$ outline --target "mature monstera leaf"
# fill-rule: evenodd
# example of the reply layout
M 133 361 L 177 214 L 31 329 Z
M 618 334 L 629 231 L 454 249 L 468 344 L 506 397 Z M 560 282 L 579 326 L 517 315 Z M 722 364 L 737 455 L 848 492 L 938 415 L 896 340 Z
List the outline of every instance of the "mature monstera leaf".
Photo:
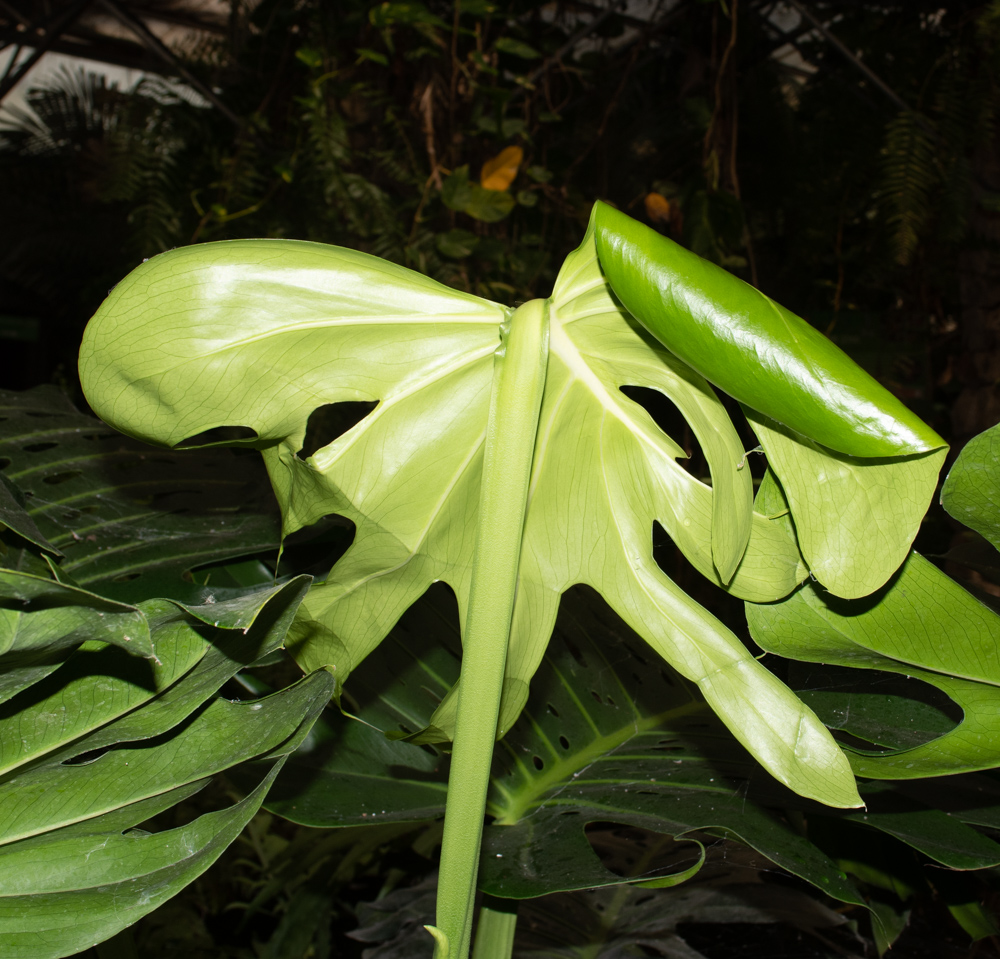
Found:
M 62 649 L 51 673 L 20 689 L 0 707 L 0 955 L 30 959 L 55 959 L 87 949 L 117 933 L 177 893 L 213 863 L 255 813 L 286 756 L 301 742 L 332 692 L 332 678 L 320 672 L 263 700 L 236 702 L 217 697 L 217 690 L 239 670 L 279 647 L 309 580 L 302 576 L 285 585 L 194 608 L 163 600 L 146 601 L 129 612 L 144 625 L 147 659 L 109 642 L 123 630 L 122 615 L 109 608 L 98 613 L 119 621 L 102 631 L 92 627 L 94 605 L 82 599 L 76 632 L 92 636 L 76 649 Z M 245 797 L 230 807 L 209 812 L 184 825 L 151 832 L 139 827 L 206 786 L 216 774 L 250 760 L 258 760 Z M 58 632 L 62 625 L 39 611 L 31 630 Z M 55 605 L 59 594 L 50 594 L 45 601 Z
M 809 573 L 794 543 L 753 507 L 751 481 L 738 435 L 703 372 L 774 423 L 765 444 L 787 458 L 789 483 L 818 457 L 831 468 L 815 482 L 838 491 L 823 504 L 805 496 L 791 506 L 807 529 L 838 528 L 842 516 L 821 511 L 849 499 L 862 505 L 847 514 L 859 544 L 899 517 L 886 514 L 883 490 L 852 479 L 850 457 L 914 454 L 922 475 L 906 496 L 921 515 L 933 485 L 939 439 L 805 324 L 753 291 L 754 303 L 698 294 L 739 280 L 702 271 L 687 288 L 683 265 L 675 286 L 695 291 L 664 305 L 676 335 L 662 335 L 655 303 L 631 306 L 659 341 L 621 304 L 642 287 L 649 237 L 635 233 L 629 219 L 599 205 L 583 243 L 565 262 L 549 302 L 545 388 L 534 448 L 499 726 L 501 735 L 518 715 L 551 633 L 560 596 L 573 583 L 588 583 L 681 674 L 695 683 L 736 736 L 778 779 L 805 795 L 839 806 L 859 803 L 847 762 L 823 725 L 717 619 L 683 593 L 652 560 L 651 530 L 658 521 L 697 568 L 721 587 L 756 603 L 787 595 Z M 295 241 L 234 241 L 177 250 L 146 262 L 116 288 L 87 329 L 81 353 L 81 376 L 89 402 L 110 424 L 152 442 L 173 447 L 219 426 L 252 429 L 281 505 L 286 534 L 337 512 L 357 526 L 354 544 L 307 599 L 292 649 L 303 669 L 329 668 L 341 684 L 406 610 L 435 580 L 450 584 L 466 619 L 494 359 L 511 311 L 362 253 Z M 711 471 L 710 485 L 691 476 L 676 462 L 684 453 L 621 388 L 629 385 L 661 391 L 682 411 L 701 444 Z M 310 414 L 320 406 L 347 401 L 378 401 L 364 420 L 309 457 L 299 457 Z M 904 557 L 886 545 L 840 564 L 849 570 L 867 565 L 864 581 L 882 583 Z M 424 739 L 446 739 L 453 733 L 455 688 L 433 716 Z M 854 425 L 825 431 L 816 426 L 844 418 Z M 817 445 L 838 441 L 842 462 Z M 866 403 L 857 417 L 846 404 L 860 395 Z M 776 386 L 790 374 L 798 385 L 789 392 Z M 704 347 L 684 355 L 689 335 Z M 831 390 L 844 401 L 823 408 Z M 708 363 L 714 336 L 721 355 Z M 728 375 L 741 368 L 755 368 L 753 376 Z M 830 548 L 821 534 L 816 556 Z

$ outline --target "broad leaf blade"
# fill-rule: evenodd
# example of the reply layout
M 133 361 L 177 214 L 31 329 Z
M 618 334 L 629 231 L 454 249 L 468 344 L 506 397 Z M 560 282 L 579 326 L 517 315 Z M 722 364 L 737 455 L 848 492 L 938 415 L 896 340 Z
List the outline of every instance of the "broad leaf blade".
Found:
M 591 592 L 576 588 L 560 614 L 560 622 L 521 719 L 499 745 L 489 809 L 497 824 L 486 828 L 481 880 L 485 889 L 506 896 L 524 896 L 626 881 L 601 865 L 585 837 L 585 823 L 610 820 L 677 834 L 704 828 L 743 838 L 766 856 L 850 902 L 858 896 L 828 858 L 758 802 L 747 801 L 748 780 L 768 791 L 768 781 L 698 696 L 696 689 L 667 667 L 653 667 L 650 650 Z M 325 756 L 311 744 L 291 757 L 266 806 L 296 821 L 323 827 L 425 818 L 443 810 L 446 764 L 424 749 L 400 741 L 379 749 L 378 730 L 419 729 L 457 674 L 457 628 L 439 611 L 441 592 L 421 599 L 388 639 L 355 674 L 349 688 L 357 691 L 356 714 L 363 720 L 327 720 L 330 740 L 371 754 L 353 776 L 334 750 Z M 779 789 L 778 803 L 794 797 Z
M 330 666 L 341 684 L 431 583 L 442 579 L 454 588 L 463 617 L 468 596 L 492 360 L 505 310 L 364 254 L 292 241 L 240 241 L 175 251 L 149 261 L 117 287 L 88 328 L 81 354 L 81 375 L 92 406 L 123 430 L 172 444 L 218 426 L 243 426 L 255 431 L 283 511 L 286 533 L 336 511 L 357 525 L 355 541 L 324 583 L 311 591 L 291 648 L 304 669 Z M 509 647 L 501 729 L 515 718 L 547 643 L 561 592 L 576 582 L 590 583 L 684 675 L 699 683 L 714 708 L 775 776 L 806 794 L 840 806 L 859 802 L 847 762 L 823 726 L 722 624 L 677 588 L 652 560 L 651 530 L 657 519 L 705 574 L 737 595 L 761 599 L 785 595 L 805 574 L 795 546 L 752 512 L 749 475 L 740 469 L 744 453 L 720 403 L 703 380 L 653 343 L 615 301 L 601 272 L 592 230 L 564 267 L 552 299 L 551 348 L 519 570 L 521 580 Z M 686 413 L 709 458 L 714 485 L 702 484 L 675 463 L 681 451 L 620 388 L 632 384 L 662 390 Z M 309 416 L 319 404 L 351 400 L 379 401 L 367 418 L 305 460 L 299 456 Z M 452 696 L 431 722 L 449 737 Z
M 26 764 L 59 763 L 74 756 L 131 739 L 148 739 L 168 731 L 205 703 L 238 670 L 279 647 L 308 583 L 306 577 L 282 587 L 244 596 L 239 613 L 231 608 L 228 618 L 221 612 L 216 622 L 225 628 L 209 632 L 172 604 L 158 600 L 142 605 L 161 656 L 153 663 L 123 655 L 119 649 L 90 641 L 55 672 L 0 707 L 0 780 Z M 154 702 L 155 709 L 140 708 Z
M 26 510 L 23 493 L 11 482 L 5 474 L 0 473 L 0 522 L 31 543 L 55 556 L 61 556 L 60 552 L 47 541 Z
M 56 767 L 27 774 L 17 780 L 19 803 L 5 802 L 0 853 L 0 942 L 6 955 L 35 959 L 64 956 L 104 940 L 170 898 L 212 864 L 256 812 L 277 769 L 273 769 L 247 798 L 228 809 L 206 814 L 187 826 L 152 834 L 122 834 L 122 812 L 126 817 L 126 826 L 157 811 L 150 804 L 164 794 L 176 802 L 207 774 L 265 751 L 288 752 L 305 733 L 330 694 L 331 680 L 321 673 L 262 702 L 234 709 L 232 704 L 218 700 L 179 733 L 151 749 L 119 749 L 95 761 L 101 766 Z M 56 805 L 45 800 L 50 790 L 73 799 Z M 27 810 L 20 804 L 34 796 L 35 800 Z M 0 785 L 0 794 L 13 788 L 14 784 Z M 140 806 L 141 813 L 128 814 L 131 806 Z
M 48 578 L 0 568 L 0 703 L 48 673 L 64 659 L 62 654 L 89 640 L 109 643 L 127 650 L 130 654 L 155 660 L 156 656 L 147 619 L 138 608 L 110 600 L 85 590 L 64 585 Z
M 171 897 L 210 866 L 256 811 L 277 769 L 274 764 L 298 745 L 329 698 L 333 680 L 323 672 L 264 700 L 242 703 L 212 698 L 232 674 L 280 645 L 309 580 L 301 578 L 286 585 L 244 596 L 242 601 L 189 610 L 162 600 L 143 604 L 141 614 L 163 656 L 154 662 L 137 658 L 117 647 L 91 640 L 67 658 L 51 676 L 23 690 L 0 709 L 0 950 L 5 956 L 58 957 L 77 952 L 106 939 Z M 233 807 L 204 815 L 187 826 L 152 834 L 130 830 L 200 789 L 213 774 L 254 758 L 268 760 L 249 786 L 251 794 Z

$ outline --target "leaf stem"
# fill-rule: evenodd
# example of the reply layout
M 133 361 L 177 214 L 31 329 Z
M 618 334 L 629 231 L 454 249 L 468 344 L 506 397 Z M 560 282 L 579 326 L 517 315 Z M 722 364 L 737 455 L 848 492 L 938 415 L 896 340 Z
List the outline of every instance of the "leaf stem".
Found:
M 480 908 L 472 959 L 511 959 L 513 951 L 518 905 L 517 901 L 500 899 L 490 896 L 485 896 Z
M 501 345 L 496 351 L 489 417 L 486 437 L 470 595 L 463 637 L 463 655 L 452 760 L 447 797 L 437 904 L 436 957 L 466 959 L 469 952 L 474 901 L 489 775 L 495 740 L 531 469 L 548 356 L 548 302 L 535 299 L 519 307 L 501 329 Z

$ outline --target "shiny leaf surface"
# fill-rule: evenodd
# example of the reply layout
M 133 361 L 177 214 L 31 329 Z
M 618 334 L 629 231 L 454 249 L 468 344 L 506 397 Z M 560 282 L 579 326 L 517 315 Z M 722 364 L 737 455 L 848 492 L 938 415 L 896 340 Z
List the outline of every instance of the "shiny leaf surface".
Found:
M 595 207 L 598 251 L 612 289 L 629 311 L 675 354 L 716 385 L 751 408 L 829 448 L 854 456 L 885 457 L 925 452 L 945 446 L 943 440 L 813 327 L 741 280 L 605 204 Z

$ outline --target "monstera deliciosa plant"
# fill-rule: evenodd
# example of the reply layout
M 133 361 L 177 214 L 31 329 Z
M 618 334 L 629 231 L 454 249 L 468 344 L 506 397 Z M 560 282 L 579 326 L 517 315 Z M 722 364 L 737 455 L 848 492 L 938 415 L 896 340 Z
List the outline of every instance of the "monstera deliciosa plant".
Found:
M 801 795 L 837 807 L 861 806 L 850 762 L 813 711 L 758 661 L 729 629 L 675 585 L 653 559 L 653 523 L 659 523 L 694 566 L 721 589 L 757 605 L 782 600 L 808 578 L 835 598 L 858 599 L 882 587 L 906 559 L 946 452 L 941 439 L 819 333 L 753 288 L 600 202 L 580 247 L 565 260 L 551 296 L 512 309 L 454 290 L 381 259 L 346 249 L 289 240 L 229 241 L 179 249 L 147 261 L 116 287 L 86 330 L 79 363 L 85 394 L 97 414 L 125 433 L 168 447 L 202 445 L 218 427 L 242 427 L 244 438 L 229 442 L 260 449 L 281 507 L 285 536 L 335 513 L 356 524 L 354 542 L 325 579 L 311 588 L 289 632 L 287 647 L 304 671 L 327 670 L 339 690 L 405 611 L 436 581 L 448 583 L 458 600 L 463 644 L 461 675 L 414 742 L 453 743 L 434 935 L 439 956 L 467 955 L 492 748 L 517 719 L 552 632 L 561 595 L 574 584 L 588 584 L 679 673 L 694 683 L 738 740 L 776 779 Z M 625 390 L 633 386 L 661 392 L 682 412 L 703 449 L 712 481 L 704 483 L 676 462 L 686 453 Z M 377 404 L 361 421 L 310 456 L 301 455 L 310 414 L 324 405 L 351 401 Z M 755 505 L 744 445 L 713 385 L 741 402 L 771 468 Z

